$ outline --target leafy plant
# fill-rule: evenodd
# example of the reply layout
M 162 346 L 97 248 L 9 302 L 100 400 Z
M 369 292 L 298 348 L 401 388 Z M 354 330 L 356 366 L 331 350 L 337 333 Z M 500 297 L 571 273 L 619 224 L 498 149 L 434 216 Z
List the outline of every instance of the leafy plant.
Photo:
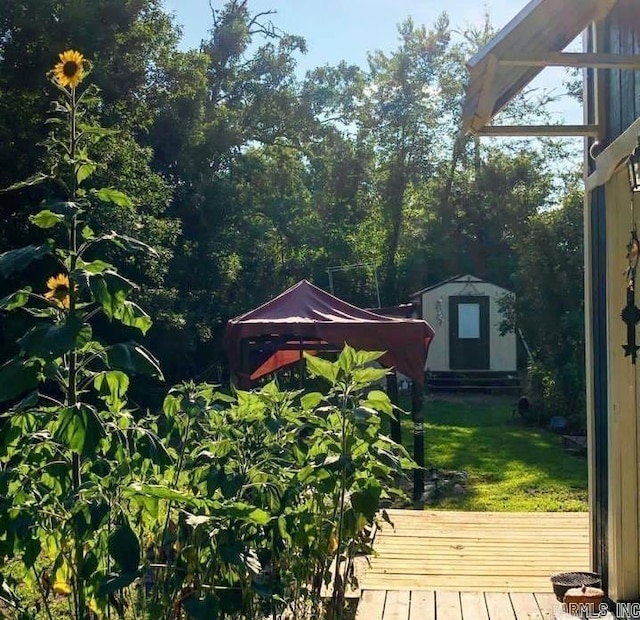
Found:
M 162 462 L 169 455 L 157 437 L 153 418 L 139 423 L 125 405 L 131 374 L 143 373 L 162 377 L 156 359 L 137 342 L 105 343 L 94 333 L 99 316 L 145 333 L 152 320 L 129 296 L 136 287 L 99 253 L 108 246 L 151 254 L 155 251 L 134 238 L 112 232 L 95 232 L 86 222 L 91 211 L 109 202 L 133 209 L 133 204 L 125 194 L 112 187 L 91 187 L 91 177 L 101 164 L 91 158 L 92 148 L 109 132 L 90 123 L 89 110 L 99 103 L 96 87 L 79 88 L 90 66 L 80 53 L 70 50 L 63 53 L 49 76 L 59 95 L 52 105 L 51 133 L 45 144 L 51 168 L 7 189 L 16 191 L 47 183 L 54 197 L 43 202 L 30 217 L 31 223 L 52 236 L 44 242 L 0 254 L 0 276 L 7 278 L 26 272 L 35 260 L 44 261 L 54 274 L 45 281 L 21 288 L 0 300 L 1 311 L 24 313 L 27 329 L 17 342 L 18 354 L 0 368 L 0 401 L 11 405 L 3 415 L 0 430 L 0 558 L 19 558 L 23 570 L 1 579 L 0 598 L 26 619 L 36 612 L 24 606 L 11 588 L 13 582 L 27 582 L 40 593 L 39 605 L 51 619 L 51 595 L 70 596 L 70 614 L 79 620 L 101 612 L 109 605 L 122 613 L 121 590 L 140 576 L 140 543 L 129 522 L 128 498 L 122 494 L 122 482 L 145 473 L 144 460 Z
M 164 401 L 166 441 L 179 447 L 180 455 L 171 479 L 163 478 L 151 486 L 132 485 L 124 492 L 146 509 L 150 495 L 158 501 L 147 514 L 150 524 L 158 513 L 163 515 L 161 530 L 151 536 L 152 575 L 146 603 L 152 617 L 171 618 L 176 609 L 192 618 L 255 618 L 263 616 L 305 618 L 319 615 L 331 585 L 333 594 L 328 616 L 342 618 L 345 586 L 355 579 L 352 562 L 355 555 L 369 550 L 368 531 L 381 506 L 400 491 L 394 487 L 398 476 L 412 465 L 405 451 L 380 433 L 380 413 L 390 414 L 393 408 L 385 393 L 370 387 L 387 372 L 367 365 L 381 354 L 357 352 L 347 346 L 335 363 L 308 356 L 307 361 L 311 375 L 327 380 L 327 394 L 281 391 L 273 381 L 255 392 L 238 392 L 233 400 L 208 385 L 185 384 L 173 389 Z

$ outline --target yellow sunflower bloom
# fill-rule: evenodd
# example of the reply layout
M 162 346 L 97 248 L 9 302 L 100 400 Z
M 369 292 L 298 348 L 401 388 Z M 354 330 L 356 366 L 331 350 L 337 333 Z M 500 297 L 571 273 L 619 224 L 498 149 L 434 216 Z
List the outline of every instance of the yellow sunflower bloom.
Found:
M 55 65 L 53 69 L 53 76 L 60 86 L 73 88 L 77 87 L 84 77 L 85 72 L 84 67 L 85 60 L 82 54 L 73 50 L 67 50 L 59 55 L 60 62 Z
M 45 298 L 49 299 L 61 307 L 69 308 L 70 302 L 69 294 L 70 290 L 69 277 L 65 274 L 58 274 L 57 276 L 51 277 L 47 280 L 47 286 L 49 290 L 45 294 Z
M 53 584 L 53 593 L 63 596 L 69 596 L 72 592 L 72 588 L 68 583 L 59 581 Z

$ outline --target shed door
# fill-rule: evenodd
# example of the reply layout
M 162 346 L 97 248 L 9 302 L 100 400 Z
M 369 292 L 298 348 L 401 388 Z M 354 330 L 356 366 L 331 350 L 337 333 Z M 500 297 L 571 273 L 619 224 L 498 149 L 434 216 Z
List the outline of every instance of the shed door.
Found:
M 490 366 L 489 311 L 489 296 L 451 296 L 449 300 L 449 324 L 450 370 L 488 370 Z

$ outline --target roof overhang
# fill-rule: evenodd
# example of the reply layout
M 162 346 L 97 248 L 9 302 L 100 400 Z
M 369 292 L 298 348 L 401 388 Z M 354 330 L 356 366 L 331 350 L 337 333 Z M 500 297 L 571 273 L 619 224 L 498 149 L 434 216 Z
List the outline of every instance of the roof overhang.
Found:
M 561 52 L 590 24 L 604 18 L 617 0 L 531 0 L 493 39 L 476 53 L 467 63 L 470 76 L 463 108 L 462 130 L 464 134 L 473 133 L 479 135 L 533 135 L 596 136 L 599 130 L 595 125 L 553 125 L 547 126 L 487 127 L 488 123 L 547 66 L 626 68 L 640 69 L 640 56 L 620 56 L 608 54 L 565 53 Z

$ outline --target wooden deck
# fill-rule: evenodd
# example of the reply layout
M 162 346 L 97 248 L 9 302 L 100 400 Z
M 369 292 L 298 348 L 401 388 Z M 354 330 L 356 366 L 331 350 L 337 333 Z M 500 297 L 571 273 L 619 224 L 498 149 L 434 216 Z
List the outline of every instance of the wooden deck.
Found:
M 383 523 L 374 540 L 375 555 L 359 566 L 358 573 L 362 596 L 358 609 L 357 620 L 543 620 L 559 615 L 559 609 L 551 588 L 550 575 L 556 572 L 590 569 L 588 515 L 584 513 L 491 513 L 391 510 L 388 514 L 394 526 Z

